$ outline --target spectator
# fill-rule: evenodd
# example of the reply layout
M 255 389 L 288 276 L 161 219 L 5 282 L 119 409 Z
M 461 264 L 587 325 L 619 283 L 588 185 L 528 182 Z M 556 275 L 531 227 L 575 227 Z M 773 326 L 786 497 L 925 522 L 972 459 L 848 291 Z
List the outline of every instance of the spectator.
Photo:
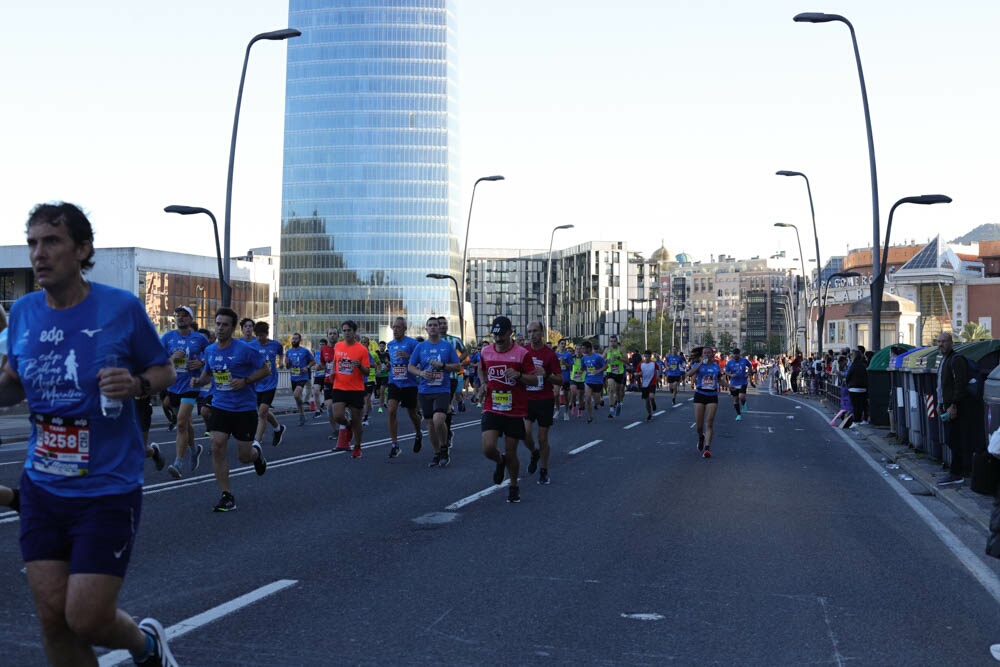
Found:
M 867 365 L 863 352 L 859 349 L 855 353 L 846 375 L 846 384 L 851 399 L 853 419 L 852 429 L 860 425 L 867 425 L 867 400 L 868 378 Z
M 799 351 L 793 359 L 791 363 L 791 388 L 793 393 L 800 393 L 799 380 L 802 370 L 803 362 L 803 356 Z
M 967 388 L 968 376 L 968 364 L 964 356 L 954 354 L 952 333 L 942 332 L 936 340 L 940 356 L 937 377 L 937 395 L 939 408 L 944 428 L 944 442 L 951 452 L 951 461 L 948 475 L 937 484 L 943 488 L 958 486 L 964 482 L 964 474 L 967 466 L 970 419 L 973 413 Z

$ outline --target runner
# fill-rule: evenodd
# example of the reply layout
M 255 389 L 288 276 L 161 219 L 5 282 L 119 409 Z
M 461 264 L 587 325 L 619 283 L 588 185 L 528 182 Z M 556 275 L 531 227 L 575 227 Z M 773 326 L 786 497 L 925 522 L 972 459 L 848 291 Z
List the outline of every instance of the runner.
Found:
M 336 344 L 334 351 L 332 406 L 332 417 L 340 426 L 344 427 L 344 436 L 342 440 L 338 439 L 335 449 L 340 450 L 350 449 L 351 439 L 354 443 L 351 457 L 356 460 L 362 456 L 361 444 L 363 435 L 362 414 L 365 398 L 365 381 L 370 369 L 370 351 L 357 340 L 357 324 L 350 319 L 341 324 L 341 329 L 344 339 Z M 350 410 L 350 422 L 346 416 L 346 411 Z
M 277 446 L 281 443 L 287 427 L 280 424 L 271 410 L 278 383 L 278 367 L 283 363 L 283 346 L 277 341 L 268 338 L 269 332 L 269 323 L 262 321 L 254 323 L 253 330 L 256 338 L 250 345 L 259 352 L 269 372 L 267 376 L 255 384 L 258 416 L 254 443 L 259 445 L 263 438 L 268 422 L 273 428 L 272 445 Z
M 559 413 L 564 421 L 569 421 L 570 417 L 570 410 L 573 404 L 572 397 L 573 397 L 571 376 L 575 355 L 572 350 L 567 349 L 567 339 L 563 338 L 558 341 L 556 355 L 560 363 L 560 367 L 563 380 L 562 386 L 560 392 L 562 403 L 559 408 Z
M 500 316 L 492 320 L 491 331 L 495 342 L 482 348 L 480 372 L 483 411 L 481 421 L 483 455 L 497 464 L 493 476 L 494 483 L 499 485 L 503 482 L 505 468 L 509 479 L 508 503 L 520 503 L 520 497 L 518 483 L 519 465 L 517 454 L 518 441 L 524 439 L 526 434 L 524 420 L 527 415 L 527 399 L 526 384 L 537 386 L 538 378 L 535 373 L 535 364 L 526 348 L 511 343 L 512 325 L 508 317 Z M 500 435 L 504 435 L 504 454 L 499 453 L 497 446 Z
M 470 401 L 475 405 L 479 405 L 477 396 L 480 383 L 479 370 L 481 346 L 474 346 L 470 348 L 470 353 L 467 359 L 468 363 L 467 369 L 467 373 L 471 379 L 469 383 L 471 390 L 471 396 Z
M 292 334 L 291 347 L 285 352 L 285 367 L 290 370 L 290 378 L 293 395 L 299 415 L 299 425 L 304 427 L 305 423 L 303 392 L 309 385 L 309 370 L 315 362 L 315 358 L 310 350 L 301 346 L 301 334 L 296 332 Z
M 593 351 L 593 344 L 585 340 L 582 344 L 584 353 L 581 362 L 585 372 L 585 389 L 584 400 L 588 423 L 592 423 L 595 406 L 604 388 L 605 372 L 607 368 L 607 364 L 602 356 Z
M 129 614 L 117 608 L 119 594 L 132 553 L 141 515 L 144 450 L 132 397 L 151 395 L 168 387 L 175 379 L 174 369 L 140 300 L 125 291 L 85 280 L 84 273 L 94 267 L 93 230 L 84 213 L 73 204 L 40 204 L 31 211 L 26 227 L 29 257 L 39 289 L 18 299 L 10 311 L 9 357 L 0 377 L 0 406 L 12 406 L 26 399 L 33 421 L 18 491 L 14 498 L 0 497 L 9 506 L 20 502 L 20 544 L 29 586 L 34 597 L 46 656 L 51 665 L 97 665 L 93 645 L 128 650 L 137 664 L 176 666 L 162 624 L 148 617 L 137 624 Z
M 322 337 L 319 341 L 319 350 L 315 356 L 315 362 L 313 365 L 314 372 L 313 387 L 314 418 L 317 418 L 323 414 L 325 398 L 324 392 L 325 388 L 326 372 L 326 364 L 320 359 L 322 350 L 328 346 L 328 340 Z
M 450 384 L 450 397 L 449 408 L 446 419 L 448 438 L 447 442 L 449 450 L 453 443 L 452 421 L 453 415 L 456 410 L 456 396 L 459 382 L 459 378 L 458 374 L 452 374 Z M 448 323 L 447 318 L 443 316 L 438 316 L 440 338 L 453 346 L 460 361 L 465 353 L 465 348 L 461 340 L 457 337 L 448 334 Z M 459 411 L 464 411 L 464 404 L 462 404 Z
M 608 385 L 609 409 L 608 419 L 621 415 L 621 402 L 624 398 L 625 388 L 625 356 L 619 345 L 619 341 L 617 335 L 611 335 L 610 343 L 605 355 L 607 366 L 605 377 Z
M 252 343 L 255 339 L 254 327 L 255 323 L 253 319 L 246 317 L 241 320 L 239 324 L 242 335 L 242 340 L 247 343 Z
M 674 346 L 671 353 L 665 357 L 666 376 L 669 390 L 671 394 L 672 404 L 676 404 L 679 384 L 681 382 L 684 371 L 685 361 L 683 355 L 679 355 L 678 347 Z
M 698 435 L 698 449 L 702 454 L 703 458 L 711 458 L 710 448 L 712 443 L 714 432 L 714 420 L 718 406 L 718 394 L 719 378 L 721 371 L 718 364 L 715 360 L 715 350 L 708 345 L 700 350 L 694 350 L 693 355 L 701 354 L 700 360 L 692 365 L 686 375 L 693 378 L 695 382 L 695 390 L 694 403 L 696 426 Z
M 747 410 L 747 386 L 752 370 L 752 365 L 747 359 L 741 358 L 739 349 L 734 349 L 731 354 L 730 360 L 726 363 L 724 371 L 729 380 L 729 390 L 733 400 L 733 404 L 736 411 L 736 421 L 742 421 L 742 412 Z
M 210 439 L 209 420 L 211 414 L 212 392 L 212 385 L 209 383 L 199 388 L 199 395 L 196 404 L 197 413 L 202 417 L 204 429 L 205 437 Z M 214 331 L 209 329 L 199 328 L 198 332 L 205 336 L 210 345 L 216 342 L 216 337 Z
M 583 417 L 583 402 L 586 390 L 586 370 L 583 366 L 583 344 L 578 344 L 573 351 L 574 356 L 570 372 L 571 387 L 570 398 L 570 402 L 575 408 L 577 418 Z
M 652 359 L 652 354 L 650 350 L 646 350 L 643 356 L 643 360 L 639 367 L 640 378 L 641 396 L 645 403 L 647 411 L 647 421 L 651 421 L 653 417 L 653 413 L 657 411 L 655 399 L 655 394 L 658 381 L 658 371 L 656 363 Z
M 335 347 L 339 341 L 340 331 L 335 327 L 329 327 L 328 332 L 328 344 L 320 350 L 320 361 L 325 368 L 324 401 L 325 410 L 333 433 L 328 438 L 337 440 L 337 448 L 349 450 L 351 438 L 347 435 L 347 426 L 338 424 L 333 417 L 332 407 L 333 403 L 333 385 L 335 374 L 334 364 L 335 360 Z
M 252 463 L 258 476 L 265 474 L 267 465 L 261 446 L 255 438 L 258 417 L 256 392 L 254 383 L 267 377 L 271 373 L 259 351 L 242 340 L 232 338 L 239 317 L 236 312 L 228 308 L 219 308 L 215 318 L 217 341 L 205 350 L 203 373 L 193 383 L 196 388 L 212 382 L 213 398 L 209 424 L 214 477 L 221 492 L 221 498 L 214 508 L 214 512 L 228 512 L 236 509 L 235 499 L 231 491 L 229 467 L 227 457 L 227 445 L 230 437 L 236 440 L 238 460 L 243 464 Z
M 204 364 L 203 355 L 209 344 L 208 338 L 192 329 L 193 313 L 189 307 L 180 305 L 175 310 L 176 329 L 165 333 L 162 338 L 162 343 L 175 368 L 176 380 L 168 389 L 168 400 L 176 410 L 176 455 L 174 461 L 168 468 L 168 473 L 175 479 L 182 478 L 182 462 L 189 448 L 191 448 L 190 473 L 194 473 L 199 466 L 203 449 L 203 445 L 195 443 L 194 437 L 193 416 L 200 391 L 191 386 L 191 379 L 199 375 Z
M 392 324 L 393 338 L 387 345 L 387 353 L 391 366 L 387 392 L 388 410 L 388 426 L 391 443 L 389 458 L 396 458 L 401 451 L 398 442 L 398 411 L 400 404 L 406 409 L 414 428 L 415 436 L 413 452 L 418 453 L 422 447 L 421 419 L 417 409 L 418 398 L 416 378 L 408 372 L 407 366 L 417 343 L 413 338 L 406 336 L 407 322 L 404 317 L 396 317 Z
M 528 345 L 527 349 L 538 377 L 538 385 L 526 385 L 527 399 L 527 411 L 524 420 L 525 435 L 524 441 L 531 453 L 531 457 L 527 471 L 529 475 L 534 473 L 540 462 L 541 467 L 537 484 L 546 485 L 550 484 L 549 467 L 550 446 L 548 434 L 553 422 L 555 407 L 555 394 L 552 387 L 562 388 L 563 378 L 559 360 L 556 354 L 544 341 L 544 330 L 541 321 L 532 321 L 527 326 Z M 532 432 L 532 424 L 538 421 L 538 446 L 536 447 Z
M 440 338 L 440 319 L 432 316 L 426 322 L 427 339 L 416 346 L 410 357 L 408 364 L 408 372 L 419 378 L 418 394 L 424 418 L 429 422 L 429 431 L 431 443 L 435 453 L 429 467 L 447 467 L 450 463 L 450 445 L 447 422 L 451 398 L 451 371 L 459 371 L 461 367 L 460 360 L 453 344 Z M 416 442 L 413 449 L 418 449 Z
M 378 341 L 378 350 L 375 354 L 376 362 L 376 371 L 375 378 L 376 382 L 375 393 L 375 399 L 378 404 L 378 414 L 384 413 L 383 406 L 387 405 L 386 388 L 388 383 L 391 364 L 387 349 L 387 345 L 385 341 Z

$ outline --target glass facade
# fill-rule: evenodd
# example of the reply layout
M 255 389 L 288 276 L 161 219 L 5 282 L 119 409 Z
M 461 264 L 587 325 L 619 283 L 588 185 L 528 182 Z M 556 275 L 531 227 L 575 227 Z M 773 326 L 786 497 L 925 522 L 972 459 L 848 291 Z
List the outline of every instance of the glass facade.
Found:
M 281 333 L 297 331 L 310 338 L 325 334 L 330 325 L 352 318 L 366 335 L 385 336 L 392 318 L 401 315 L 410 319 L 411 335 L 417 335 L 429 315 L 446 315 L 457 332 L 458 305 L 452 281 L 426 278 L 427 272 L 460 276 L 461 257 L 457 233 L 461 226 L 458 169 L 456 22 L 452 0 L 290 0 L 289 25 L 302 31 L 302 36 L 288 42 L 278 320 Z

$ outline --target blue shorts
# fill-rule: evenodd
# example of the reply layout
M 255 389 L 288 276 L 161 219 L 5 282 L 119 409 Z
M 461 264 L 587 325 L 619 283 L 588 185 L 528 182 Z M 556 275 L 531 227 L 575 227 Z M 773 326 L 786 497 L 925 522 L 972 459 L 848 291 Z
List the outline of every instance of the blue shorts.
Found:
M 20 545 L 24 562 L 49 560 L 69 562 L 69 574 L 103 574 L 124 578 L 132 553 L 136 533 L 139 527 L 142 502 L 142 487 L 125 494 L 75 498 L 57 496 L 32 483 L 26 475 L 22 474 L 19 487 L 21 496 Z

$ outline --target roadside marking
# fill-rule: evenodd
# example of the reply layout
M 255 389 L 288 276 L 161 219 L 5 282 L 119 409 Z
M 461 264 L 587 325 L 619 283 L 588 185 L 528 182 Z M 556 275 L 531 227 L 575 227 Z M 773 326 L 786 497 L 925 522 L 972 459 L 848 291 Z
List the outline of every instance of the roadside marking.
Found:
M 568 452 L 568 455 L 575 455 L 580 453 L 602 442 L 602 440 L 594 440 Z
M 671 406 L 675 409 L 682 406 L 684 404 L 682 403 L 678 403 Z
M 643 423 L 641 421 L 637 421 L 632 423 L 627 426 L 624 427 L 624 430 L 628 430 L 633 428 Z
M 176 639 L 197 629 L 298 583 L 298 581 L 283 579 L 264 586 L 232 600 L 217 606 L 207 611 L 182 621 L 165 629 L 168 640 Z M 99 662 L 100 667 L 107 667 L 120 664 L 126 661 L 131 661 L 131 656 L 128 650 L 115 650 L 100 657 Z
M 661 411 L 654 412 L 654 416 L 659 416 L 665 413 L 667 411 L 663 410 L 659 410 Z
M 492 494 L 505 487 L 509 487 L 510 483 L 510 479 L 506 479 L 499 485 L 494 485 L 457 501 L 445 507 L 446 510 L 451 511 L 457 510 L 480 499 Z

